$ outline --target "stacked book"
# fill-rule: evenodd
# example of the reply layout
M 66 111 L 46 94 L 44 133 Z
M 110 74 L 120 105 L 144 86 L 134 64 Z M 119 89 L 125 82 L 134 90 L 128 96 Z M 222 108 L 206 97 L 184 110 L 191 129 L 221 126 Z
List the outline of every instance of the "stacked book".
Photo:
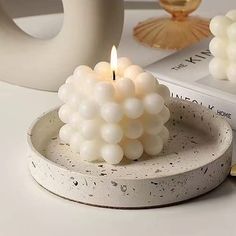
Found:
M 216 80 L 210 76 L 208 68 L 209 61 L 213 58 L 209 50 L 209 46 L 210 38 L 191 47 L 185 49 L 169 56 L 161 60 L 146 67 L 146 70 L 149 71 L 158 77 L 159 81 L 169 87 L 173 98 L 175 97 L 190 101 L 207 107 L 228 120 L 232 127 L 232 128 L 236 130 L 236 84 L 225 80 Z

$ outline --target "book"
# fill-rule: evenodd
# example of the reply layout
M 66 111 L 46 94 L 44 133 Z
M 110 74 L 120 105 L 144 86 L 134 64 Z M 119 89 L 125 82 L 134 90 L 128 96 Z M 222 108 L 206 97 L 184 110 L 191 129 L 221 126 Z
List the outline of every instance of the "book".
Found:
M 226 80 L 215 80 L 209 73 L 208 66 L 212 56 L 209 49 L 209 43 L 211 39 L 210 38 L 169 56 L 144 68 L 158 78 L 159 82 L 169 87 L 172 97 L 174 97 L 186 100 L 205 106 L 226 119 L 231 125 L 234 130 L 236 130 L 236 84 Z

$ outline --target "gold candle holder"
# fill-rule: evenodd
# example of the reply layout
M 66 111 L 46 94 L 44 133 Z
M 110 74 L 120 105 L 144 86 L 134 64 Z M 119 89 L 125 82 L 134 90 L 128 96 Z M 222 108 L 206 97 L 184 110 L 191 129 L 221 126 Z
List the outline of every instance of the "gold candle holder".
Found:
M 196 10 L 199 6 L 202 0 L 160 0 L 160 4 L 163 8 L 165 10 L 173 16 L 170 18 L 166 17 L 158 18 L 152 18 L 139 23 L 134 29 L 133 33 L 135 38 L 140 42 L 144 44 L 155 48 L 172 49 L 180 49 L 186 47 L 207 37 L 211 35 L 209 28 L 209 20 L 194 16 L 190 17 L 189 14 Z

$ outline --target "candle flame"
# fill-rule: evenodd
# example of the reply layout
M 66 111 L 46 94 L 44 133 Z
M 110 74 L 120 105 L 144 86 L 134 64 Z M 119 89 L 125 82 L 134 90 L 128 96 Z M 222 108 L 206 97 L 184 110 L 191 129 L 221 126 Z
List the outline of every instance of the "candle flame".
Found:
M 115 46 L 113 45 L 111 52 L 111 63 L 110 61 L 111 65 L 111 70 L 114 72 L 116 72 L 117 68 L 117 51 Z

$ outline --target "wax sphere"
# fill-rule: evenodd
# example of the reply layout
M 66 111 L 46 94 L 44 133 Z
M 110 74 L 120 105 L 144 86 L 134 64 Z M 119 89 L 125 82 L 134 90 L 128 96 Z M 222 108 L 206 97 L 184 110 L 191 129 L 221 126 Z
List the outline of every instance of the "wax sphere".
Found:
M 127 67 L 124 72 L 124 77 L 129 78 L 133 80 L 135 80 L 135 79 L 139 74 L 143 72 L 143 70 L 140 66 L 134 65 L 130 65 L 132 66 Z
M 69 101 L 70 97 L 73 93 L 73 89 L 71 85 L 69 83 L 65 83 L 67 84 L 64 84 L 60 87 L 58 91 L 58 95 L 61 101 L 64 101 L 62 102 L 67 103 Z
M 232 24 L 228 27 L 227 32 L 227 34 L 230 40 L 235 42 L 233 43 L 236 43 L 236 22 Z
M 222 38 L 226 37 L 227 28 L 232 24 L 232 20 L 229 18 L 225 16 L 217 16 L 213 18 L 210 23 L 210 29 L 213 34 L 214 35 L 218 37 L 222 37 Z
M 110 63 L 103 61 L 98 63 L 97 63 L 95 67 L 94 66 L 94 71 L 99 74 L 105 77 L 111 77 L 112 74 L 110 73 L 112 72 L 111 69 Z
M 216 37 L 212 39 L 209 45 L 209 48 L 212 54 L 216 57 L 227 58 L 227 54 L 225 49 L 227 46 L 227 40 L 225 39 L 220 38 Z
M 123 106 L 124 112 L 126 116 L 132 119 L 136 119 L 140 117 L 143 113 L 144 110 L 143 105 L 141 100 L 137 98 L 129 98 L 124 101 Z
M 234 21 L 236 21 L 236 10 L 230 10 L 226 15 L 227 17 Z
M 66 143 L 69 143 L 71 138 L 72 138 L 72 137 L 74 133 L 74 129 L 70 126 L 72 125 L 66 124 L 63 126 L 62 126 L 59 132 L 59 136 L 62 141 Z
M 164 125 L 162 118 L 159 116 L 154 115 L 151 115 L 143 117 L 144 129 L 145 133 L 152 135 L 156 135 L 159 134 L 163 127 L 163 123 Z
M 137 95 L 143 96 L 147 94 L 148 93 L 154 92 L 158 83 L 154 76 L 151 74 L 147 72 L 142 72 L 144 73 L 139 74 L 135 80 L 135 87 Z
M 72 75 L 67 78 L 65 83 L 67 84 L 71 84 L 73 81 L 73 75 Z
M 229 65 L 227 69 L 227 78 L 232 82 L 236 82 L 236 63 L 233 63 Z
M 101 155 L 102 157 L 107 163 L 112 164 L 118 164 L 122 160 L 124 153 L 122 149 L 119 145 L 115 144 L 105 144 L 107 145 L 103 145 L 101 149 Z
M 71 84 L 73 87 L 76 93 L 80 93 L 78 94 L 82 95 L 86 94 L 86 91 L 84 89 L 84 82 L 85 80 L 81 78 L 82 79 L 74 78 L 72 82 L 71 83 Z
M 70 115 L 71 116 L 73 112 L 69 105 L 65 104 L 61 106 L 58 113 L 60 119 L 65 123 L 69 123 L 70 119 Z
M 78 110 L 81 116 L 86 119 L 92 119 L 96 117 L 98 113 L 98 108 L 95 102 L 90 100 L 86 100 L 84 99 L 80 104 L 79 108 Z
M 162 119 L 163 123 L 166 123 L 170 118 L 170 113 L 169 109 L 165 106 L 164 106 L 161 112 L 158 114 L 161 119 Z
M 163 142 L 160 136 L 154 135 L 145 135 L 142 140 L 144 148 L 144 151 L 149 155 L 156 155 L 160 153 L 162 151 L 163 147 Z
M 97 83 L 95 87 L 94 88 L 94 92 L 95 100 L 101 105 L 106 102 L 111 101 L 113 99 L 115 92 L 114 87 L 110 82 L 106 82 L 105 81 Z
M 121 78 L 117 79 L 115 84 L 116 90 L 118 97 L 123 98 L 121 99 L 120 100 L 124 99 L 128 97 L 131 97 L 135 95 L 135 86 L 132 80 L 128 78 Z
M 109 124 L 104 124 L 101 128 L 101 136 L 105 142 L 112 144 L 115 144 L 120 142 L 123 136 L 123 131 L 119 125 L 117 124 L 113 124 L 107 123 Z
M 79 106 L 83 99 L 82 95 L 77 93 L 73 94 L 72 94 L 68 101 L 68 104 L 72 109 L 77 110 L 78 110 Z
M 144 107 L 147 112 L 151 114 L 157 114 L 163 109 L 164 103 L 164 99 L 159 95 L 155 93 L 151 93 L 151 94 L 146 95 L 143 100 Z
M 117 65 L 117 70 L 119 75 L 122 76 L 124 75 L 124 72 L 126 68 L 132 64 L 132 63 L 129 59 L 125 57 L 120 57 L 122 58 L 118 58 Z
M 102 106 L 101 109 L 101 117 L 107 122 L 112 123 L 116 123 L 120 121 L 122 119 L 123 115 L 122 107 L 118 103 L 112 102 L 108 102 Z
M 80 128 L 81 133 L 83 136 L 85 138 L 91 140 L 89 139 L 93 139 L 97 138 L 97 137 L 99 133 L 99 126 L 101 125 L 98 119 L 94 119 L 96 120 L 85 120 L 81 123 Z
M 159 134 L 159 135 L 163 141 L 164 145 L 165 144 L 168 142 L 169 136 L 169 131 L 168 130 L 164 125 L 160 133 Z
M 218 58 L 214 58 L 210 61 L 209 66 L 209 71 L 212 76 L 217 79 L 226 79 L 227 75 L 226 74 L 227 62 L 225 60 Z
M 228 59 L 231 61 L 235 61 L 236 63 L 236 41 L 235 43 L 231 43 L 227 46 L 229 47 L 226 47 L 223 49 L 227 52 Z M 225 50 L 226 48 L 228 49 L 226 50 Z
M 75 78 L 78 79 L 83 79 L 88 73 L 92 73 L 94 71 L 89 67 L 84 65 L 80 65 L 82 66 L 79 66 L 75 69 L 74 74 Z
M 70 140 L 70 147 L 73 152 L 78 153 L 80 152 L 80 148 L 84 141 L 85 141 L 82 135 L 78 132 L 77 132 L 73 134 Z
M 101 146 L 99 142 L 95 140 L 90 140 L 88 141 L 84 141 L 82 145 L 80 147 L 80 156 L 82 160 L 88 161 L 90 162 L 95 161 L 99 158 L 99 154 L 100 152 Z
M 124 143 L 124 154 L 128 159 L 132 160 L 136 160 L 140 158 L 142 156 L 143 152 L 143 147 L 142 143 L 138 140 L 126 140 Z
M 170 91 L 167 86 L 161 84 L 157 86 L 157 88 L 156 92 L 164 99 L 165 103 L 168 103 L 170 98 Z
M 87 93 L 87 94 L 91 92 L 94 88 L 96 84 L 97 84 L 100 79 L 100 75 L 99 77 L 98 74 L 93 73 L 89 73 L 86 77 L 86 79 L 84 79 L 84 84 L 83 88 Z
M 69 124 L 75 129 L 80 129 L 80 126 L 82 122 L 82 119 L 79 113 L 80 112 L 73 112 L 70 117 L 69 120 Z
M 142 122 L 139 120 L 135 120 L 129 119 L 124 122 L 124 133 L 127 138 L 132 139 L 136 139 L 140 137 L 143 133 L 144 128 L 143 127 Z

